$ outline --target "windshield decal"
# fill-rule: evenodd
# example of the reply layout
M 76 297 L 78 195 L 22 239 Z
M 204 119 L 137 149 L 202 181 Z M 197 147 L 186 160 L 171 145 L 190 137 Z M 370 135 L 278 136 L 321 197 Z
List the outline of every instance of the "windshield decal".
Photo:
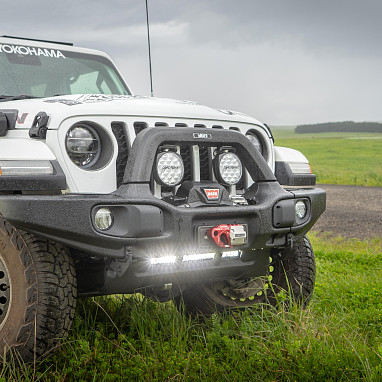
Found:
M 86 95 L 83 95 L 78 98 L 78 102 L 79 101 L 83 103 L 92 103 L 105 102 L 109 102 L 117 100 L 123 100 L 132 98 L 132 96 L 127 95 L 123 95 L 103 94 L 90 94 Z M 137 98 L 136 96 L 133 98 Z
M 109 102 L 119 100 L 125 100 L 134 98 L 135 99 L 142 99 L 148 97 L 142 96 L 116 95 L 91 94 L 85 94 L 76 99 L 66 99 L 60 98 L 44 100 L 44 102 L 49 103 L 60 103 L 64 104 L 68 106 L 72 106 L 84 104 L 88 104 L 104 102 Z
M 110 102 L 120 100 L 126 100 L 134 98 L 135 99 L 142 99 L 148 97 L 142 96 L 119 95 L 107 94 L 86 94 L 81 96 L 75 100 L 58 98 L 58 99 L 45 100 L 44 102 L 49 103 L 61 103 L 66 105 L 71 106 L 82 104 L 87 104 L 105 102 Z
M 66 59 L 63 53 L 59 50 L 42 48 L 25 46 L 10 45 L 4 44 L 0 44 L 0 53 L 13 54 L 23 55 L 30 56 L 41 56 L 55 58 L 62 58 Z
M 45 100 L 42 102 L 49 103 L 60 103 L 69 106 L 81 105 L 83 103 L 75 100 L 65 99 L 51 99 L 49 100 Z

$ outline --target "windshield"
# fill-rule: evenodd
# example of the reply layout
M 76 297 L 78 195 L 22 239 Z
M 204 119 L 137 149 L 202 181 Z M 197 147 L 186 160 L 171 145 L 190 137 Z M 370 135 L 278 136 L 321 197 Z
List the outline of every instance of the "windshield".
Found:
M 59 95 L 82 94 L 106 94 L 127 95 L 131 94 L 129 90 L 112 63 L 106 57 L 62 50 L 5 44 L 0 44 L 0 95 L 11 96 L 25 95 L 36 97 L 47 97 Z

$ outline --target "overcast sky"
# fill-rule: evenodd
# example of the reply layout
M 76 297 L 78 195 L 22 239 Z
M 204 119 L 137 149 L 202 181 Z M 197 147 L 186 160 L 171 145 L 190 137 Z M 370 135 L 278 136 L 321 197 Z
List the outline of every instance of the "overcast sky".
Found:
M 377 0 L 149 0 L 149 7 L 155 96 L 191 100 L 214 107 L 244 112 L 272 125 L 288 125 L 346 120 L 365 121 L 382 121 L 382 51 L 381 47 L 382 27 L 382 1 Z M 150 95 L 147 46 L 145 0 L 63 0 L 59 1 L 37 0 L 1 0 L 1 34 L 72 42 L 78 46 L 104 50 L 112 57 L 135 94 Z

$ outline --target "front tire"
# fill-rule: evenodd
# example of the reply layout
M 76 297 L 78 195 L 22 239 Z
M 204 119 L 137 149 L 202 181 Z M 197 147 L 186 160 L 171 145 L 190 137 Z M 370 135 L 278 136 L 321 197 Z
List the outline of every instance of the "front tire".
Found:
M 193 314 L 200 313 L 204 315 L 210 315 L 217 311 L 221 312 L 230 309 L 254 306 L 260 303 L 268 303 L 274 306 L 278 305 L 281 299 L 279 294 L 285 291 L 289 294 L 285 301 L 286 305 L 297 304 L 304 309 L 308 304 L 312 296 L 314 287 L 316 270 L 314 253 L 308 237 L 304 236 L 301 240 L 296 243 L 293 248 L 272 254 L 272 260 L 269 267 L 269 276 L 252 280 L 227 280 L 210 282 L 188 288 L 183 291 L 182 298 L 176 301 L 181 305 L 181 299 L 186 310 Z
M 66 334 L 69 329 L 74 316 L 76 301 L 76 280 L 73 262 L 67 249 L 58 243 L 27 233 L 18 230 L 0 216 L 0 357 L 11 351 L 18 355 L 25 362 L 30 362 L 47 354 Z
M 279 260 L 275 259 L 274 264 L 274 269 L 272 273 L 272 288 L 267 297 L 269 301 L 272 305 L 276 305 L 279 301 L 278 294 L 283 291 L 287 291 L 289 297 L 286 301 L 287 305 L 292 304 L 296 304 L 305 309 L 309 303 L 313 294 L 315 284 L 316 266 L 314 253 L 310 241 L 306 235 L 301 240 L 295 243 L 292 249 L 278 254 Z

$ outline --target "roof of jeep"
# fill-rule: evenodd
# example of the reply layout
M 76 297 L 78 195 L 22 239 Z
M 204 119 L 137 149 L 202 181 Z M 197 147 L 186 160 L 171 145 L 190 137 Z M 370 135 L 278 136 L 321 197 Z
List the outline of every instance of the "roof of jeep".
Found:
M 70 43 L 57 42 L 42 40 L 36 40 L 28 38 L 17 37 L 5 36 L 0 36 L 0 44 L 5 45 L 12 45 L 36 47 L 66 51 L 78 52 L 86 54 L 99 55 L 106 56 L 110 61 L 110 57 L 105 53 L 101 51 L 92 49 L 77 47 L 74 46 Z

